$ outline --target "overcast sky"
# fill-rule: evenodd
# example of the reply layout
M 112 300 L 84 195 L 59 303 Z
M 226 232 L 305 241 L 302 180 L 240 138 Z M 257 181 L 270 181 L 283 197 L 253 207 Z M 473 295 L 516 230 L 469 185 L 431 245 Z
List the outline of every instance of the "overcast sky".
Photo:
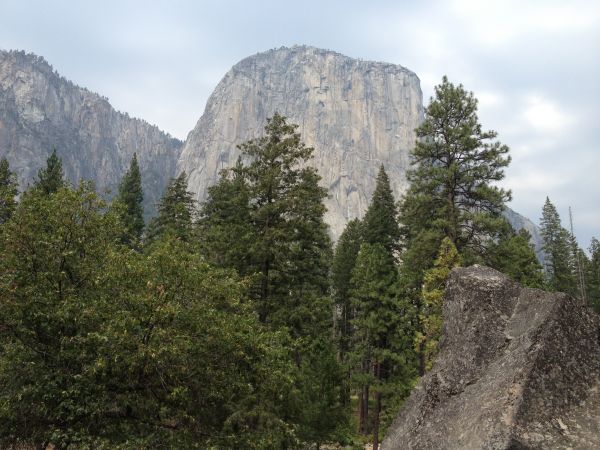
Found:
M 62 76 L 109 98 L 115 108 L 150 122 L 183 140 L 202 114 L 208 96 L 227 70 L 240 59 L 271 48 L 303 44 L 334 50 L 349 56 L 401 64 L 419 75 L 426 103 L 444 74 L 474 92 L 480 103 L 480 118 L 484 128 L 497 130 L 500 140 L 510 146 L 513 160 L 503 184 L 513 190 L 512 208 L 538 222 L 546 195 L 557 206 L 564 225 L 568 227 L 568 206 L 573 208 L 576 235 L 583 247 L 588 247 L 591 236 L 600 236 L 600 1 L 465 0 L 437 1 L 326 1 L 148 1 L 50 1 L 0 0 L 0 49 L 22 49 L 44 56 Z

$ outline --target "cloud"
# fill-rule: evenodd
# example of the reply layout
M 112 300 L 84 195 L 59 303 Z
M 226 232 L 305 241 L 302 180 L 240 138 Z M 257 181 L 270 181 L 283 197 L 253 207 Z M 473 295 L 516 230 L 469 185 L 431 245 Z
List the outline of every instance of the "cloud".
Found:
M 521 118 L 525 121 L 526 125 L 530 126 L 535 130 L 542 133 L 561 134 L 570 128 L 576 121 L 576 117 L 566 111 L 551 100 L 540 95 L 531 95 L 526 98 L 524 110 L 521 113 Z

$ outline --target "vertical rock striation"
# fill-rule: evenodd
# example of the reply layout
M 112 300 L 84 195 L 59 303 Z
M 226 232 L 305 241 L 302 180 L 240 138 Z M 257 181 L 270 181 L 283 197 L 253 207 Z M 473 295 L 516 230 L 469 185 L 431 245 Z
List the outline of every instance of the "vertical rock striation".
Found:
M 93 180 L 100 192 L 115 189 L 128 166 L 133 153 L 137 152 L 142 175 L 142 180 L 145 196 L 145 210 L 147 216 L 151 214 L 169 179 L 174 175 L 182 143 L 142 120 L 132 118 L 113 109 L 106 98 L 79 87 L 59 76 L 43 58 L 17 51 L 0 51 L 0 157 L 7 157 L 13 170 L 17 173 L 22 187 L 30 184 L 54 147 L 62 159 L 66 177 L 73 182 L 83 179 Z
M 405 171 L 409 166 L 409 152 L 415 141 L 415 128 L 421 123 L 423 114 L 422 97 L 418 76 L 399 65 L 353 59 L 334 52 L 303 46 L 268 51 L 246 58 L 234 66 L 224 77 L 208 100 L 205 111 L 185 143 L 178 167 L 189 174 L 189 187 L 201 202 L 206 198 L 207 187 L 215 183 L 221 169 L 234 165 L 239 155 L 238 144 L 262 134 L 267 118 L 278 112 L 290 118 L 290 122 L 297 123 L 304 142 L 315 148 L 313 166 L 317 168 L 330 197 L 325 201 L 328 209 L 326 218 L 334 237 L 338 237 L 347 221 L 363 215 L 370 201 L 379 167 L 383 163 L 390 176 L 392 187 L 397 196 L 406 189 Z

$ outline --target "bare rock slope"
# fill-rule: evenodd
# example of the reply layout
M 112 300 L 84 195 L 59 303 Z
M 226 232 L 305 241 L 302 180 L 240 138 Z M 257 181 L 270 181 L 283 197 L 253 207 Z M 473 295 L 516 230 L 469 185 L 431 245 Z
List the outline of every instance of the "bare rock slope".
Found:
M 382 449 L 514 449 L 600 449 L 600 317 L 566 295 L 523 288 L 500 273 L 488 268 L 475 266 L 453 270 L 447 286 L 444 308 L 444 328 L 440 352 L 432 370 L 422 379 L 405 404 L 383 442 Z
M 17 173 L 22 187 L 31 182 L 54 147 L 62 159 L 66 177 L 74 182 L 85 179 L 94 181 L 99 191 L 114 190 L 129 165 L 134 152 L 138 154 L 145 197 L 145 208 L 147 215 L 152 212 L 170 177 L 175 175 L 176 163 L 179 157 L 182 143 L 142 120 L 132 118 L 113 109 L 107 99 L 78 86 L 59 76 L 43 58 L 17 51 L 0 51 L 0 157 L 7 157 L 12 169 Z
M 189 174 L 189 187 L 201 202 L 206 198 L 207 187 L 215 183 L 221 169 L 234 165 L 239 155 L 236 145 L 262 134 L 267 118 L 278 112 L 290 118 L 291 122 L 298 124 L 304 142 L 315 148 L 313 165 L 317 168 L 330 195 L 326 203 L 328 210 L 326 220 L 336 238 L 348 220 L 363 215 L 371 198 L 379 165 L 384 164 L 390 175 L 393 190 L 397 196 L 406 189 L 405 172 L 409 165 L 409 152 L 415 141 L 414 130 L 423 119 L 422 96 L 418 77 L 406 68 L 393 64 L 356 60 L 334 52 L 303 46 L 268 51 L 246 58 L 237 64 L 226 74 L 208 100 L 204 114 L 186 140 L 178 167 Z

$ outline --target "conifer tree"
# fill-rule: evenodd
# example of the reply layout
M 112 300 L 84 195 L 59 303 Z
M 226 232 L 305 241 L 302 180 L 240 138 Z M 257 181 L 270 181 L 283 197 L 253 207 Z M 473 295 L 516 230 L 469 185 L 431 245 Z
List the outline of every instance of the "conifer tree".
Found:
M 418 348 L 419 354 L 423 355 L 424 370 L 430 370 L 438 350 L 438 344 L 441 334 L 443 319 L 442 311 L 443 309 L 443 298 L 445 290 L 445 285 L 451 270 L 460 265 L 460 257 L 456 248 L 450 239 L 447 236 L 441 243 L 438 256 L 434 263 L 434 267 L 430 269 L 425 273 L 422 291 L 422 308 L 419 316 L 422 326 L 422 332 L 416 333 L 416 344 Z
M 180 240 L 186 242 L 191 242 L 193 231 L 193 221 L 195 213 L 195 202 L 191 194 L 187 189 L 187 176 L 184 171 L 177 177 L 172 179 L 168 185 L 165 192 L 158 205 L 158 214 L 150 223 L 148 229 L 148 242 L 152 242 L 167 235 L 175 237 Z
M 396 203 L 390 185 L 389 178 L 385 170 L 383 165 L 381 165 L 377 178 L 375 191 L 374 191 L 371 202 L 363 220 L 364 225 L 363 232 L 365 242 L 372 244 L 380 243 L 389 252 L 393 254 L 397 248 L 400 236 L 400 232 L 397 220 L 397 212 Z
M 218 184 L 209 190 L 209 198 L 203 206 L 199 227 L 201 246 L 208 260 L 224 267 L 235 268 L 241 275 L 250 275 L 250 290 L 260 322 L 275 330 L 285 329 L 291 338 L 292 357 L 296 367 L 296 380 L 301 406 L 290 405 L 288 415 L 296 421 L 300 438 L 317 443 L 330 438 L 333 429 L 330 419 L 344 417 L 339 389 L 343 382 L 331 338 L 332 320 L 328 273 L 331 260 L 331 244 L 324 219 L 326 190 L 318 185 L 320 178 L 315 169 L 306 164 L 312 157 L 313 149 L 302 143 L 296 125 L 290 124 L 285 117 L 276 114 L 266 122 L 265 136 L 242 143 L 240 147 L 242 155 L 236 167 L 224 172 Z M 320 395 L 315 392 L 316 385 L 322 388 Z
M 57 192 L 60 188 L 65 186 L 64 174 L 61 160 L 57 155 L 55 148 L 47 160 L 46 167 L 39 170 L 34 186 L 35 188 L 40 190 L 44 194 L 49 195 Z
M 353 322 L 355 332 L 352 356 L 356 366 L 361 368 L 354 376 L 356 384 L 360 387 L 359 396 L 359 428 L 362 433 L 368 432 L 370 390 L 373 388 L 375 401 L 372 416 L 372 427 L 375 449 L 379 443 L 380 414 L 383 407 L 382 400 L 384 393 L 389 390 L 389 384 L 393 382 L 406 386 L 414 375 L 414 359 L 412 349 L 413 330 L 410 323 L 414 318 L 414 312 L 411 304 L 398 297 L 398 276 L 393 257 L 381 243 L 372 244 L 362 243 L 351 278 L 351 293 L 352 305 L 356 312 Z
M 347 358 L 347 354 L 351 347 L 352 329 L 351 323 L 354 317 L 353 310 L 350 299 L 350 283 L 352 274 L 360 248 L 362 241 L 362 222 L 356 218 L 348 222 L 337 243 L 332 263 L 331 273 L 332 295 L 335 307 L 336 321 L 335 326 L 339 344 L 340 361 L 344 364 Z M 349 391 L 344 398 L 345 403 L 349 401 Z
M 141 180 L 141 176 L 136 153 L 134 153 L 130 163 L 130 167 L 122 179 L 118 189 L 118 194 L 115 202 L 118 206 L 120 219 L 122 220 L 125 231 L 121 241 L 127 245 L 135 248 L 141 240 L 144 228 L 143 207 L 143 193 Z
M 548 282 L 550 289 L 557 291 L 575 295 L 576 291 L 576 281 L 573 269 L 573 265 L 572 250 L 570 242 L 570 233 L 562 227 L 560 217 L 555 207 L 547 197 L 542 210 L 542 217 L 540 223 L 540 232 L 543 242 L 543 248 L 545 255 L 545 263 Z
M 600 241 L 594 237 L 593 237 L 590 244 L 589 251 L 590 257 L 586 266 L 586 283 L 588 299 L 588 303 L 596 312 L 600 313 Z
M 18 186 L 16 176 L 10 169 L 9 163 L 5 157 L 0 160 L 0 225 L 4 224 L 5 222 L 9 220 L 16 207 L 16 203 L 15 198 L 18 193 Z
M 540 289 L 544 287 L 544 276 L 543 269 L 535 253 L 531 240 L 531 235 L 527 230 L 521 229 L 516 233 L 507 222 L 506 229 L 497 241 L 491 244 L 485 257 L 486 264 L 504 273 L 524 286 Z
M 471 92 L 467 92 L 462 85 L 455 86 L 444 77 L 442 83 L 435 88 L 435 94 L 425 111 L 425 120 L 416 131 L 419 139 L 411 153 L 413 168 L 406 173 L 410 186 L 401 204 L 401 219 L 405 249 L 403 270 L 409 286 L 416 294 L 421 284 L 424 271 L 431 267 L 443 238 L 448 237 L 466 262 L 477 261 L 486 251 L 487 245 L 498 236 L 503 227 L 503 219 L 501 215 L 505 202 L 510 199 L 510 192 L 493 185 L 504 177 L 504 168 L 510 163 L 509 148 L 496 140 L 497 133 L 493 131 L 483 131 L 477 115 L 477 101 Z
M 234 268 L 242 276 L 252 275 L 257 270 L 252 253 L 249 251 L 255 240 L 254 229 L 250 214 L 250 196 L 248 184 L 245 179 L 242 162 L 239 158 L 235 167 L 223 171 L 217 184 L 208 188 L 208 197 L 201 207 L 200 216 L 198 223 L 198 237 L 202 253 L 208 261 L 218 267 Z

